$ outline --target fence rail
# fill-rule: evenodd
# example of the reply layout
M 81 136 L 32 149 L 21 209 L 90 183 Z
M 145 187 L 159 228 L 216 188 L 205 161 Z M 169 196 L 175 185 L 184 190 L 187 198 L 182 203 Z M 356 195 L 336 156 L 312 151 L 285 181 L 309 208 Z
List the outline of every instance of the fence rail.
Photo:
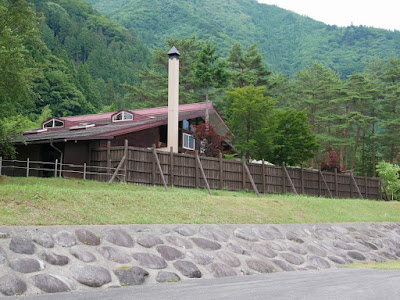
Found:
M 204 157 L 178 153 L 157 151 L 150 149 L 131 147 L 125 142 L 125 146 L 111 147 L 109 143 L 107 148 L 96 148 L 91 150 L 90 157 L 90 165 L 83 165 L 63 164 L 57 161 L 51 162 L 12 160 L 5 160 L 0 158 L 0 174 L 23 176 L 54 177 L 52 176 L 75 177 L 100 181 L 112 181 L 116 178 L 123 182 L 147 185 L 163 185 L 167 190 L 167 185 L 190 188 L 208 188 L 210 195 L 212 189 L 223 189 L 235 191 L 242 190 L 253 190 L 257 193 L 275 193 L 280 194 L 290 192 L 315 196 L 343 198 L 362 198 L 379 200 L 383 199 L 382 188 L 382 181 L 378 178 L 355 176 L 351 173 L 332 173 L 309 169 L 270 165 L 263 163 L 246 163 L 244 159 L 240 161 L 223 159 L 221 154 L 219 158 Z

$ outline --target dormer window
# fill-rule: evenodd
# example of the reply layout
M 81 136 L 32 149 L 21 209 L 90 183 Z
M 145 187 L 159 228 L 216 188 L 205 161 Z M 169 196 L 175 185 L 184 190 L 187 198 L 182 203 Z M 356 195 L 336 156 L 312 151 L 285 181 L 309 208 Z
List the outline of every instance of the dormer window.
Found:
M 56 119 L 52 119 L 44 123 L 43 124 L 43 129 L 50 128 L 55 128 L 64 127 L 64 122 Z
M 113 116 L 112 119 L 113 122 L 124 121 L 134 120 L 133 119 L 133 114 L 130 113 L 126 111 L 121 111 Z

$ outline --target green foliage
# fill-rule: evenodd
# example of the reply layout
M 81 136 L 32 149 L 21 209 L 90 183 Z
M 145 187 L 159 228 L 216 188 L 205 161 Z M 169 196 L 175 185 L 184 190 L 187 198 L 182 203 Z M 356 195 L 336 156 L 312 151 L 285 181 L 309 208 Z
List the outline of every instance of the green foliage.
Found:
M 391 196 L 392 200 L 400 200 L 400 166 L 398 165 L 392 164 L 387 162 L 381 161 L 381 162 L 377 164 L 376 168 L 386 187 L 388 192 Z

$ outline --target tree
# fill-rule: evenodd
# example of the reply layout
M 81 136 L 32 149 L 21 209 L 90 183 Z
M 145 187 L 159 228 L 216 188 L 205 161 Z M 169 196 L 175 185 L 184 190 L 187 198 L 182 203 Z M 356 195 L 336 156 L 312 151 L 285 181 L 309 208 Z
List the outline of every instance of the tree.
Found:
M 242 88 L 237 88 L 232 91 L 227 91 L 227 98 L 232 103 L 231 110 L 231 116 L 228 121 L 228 125 L 232 132 L 233 136 L 233 141 L 235 149 L 241 155 L 256 158 L 260 157 L 260 148 L 270 148 L 272 143 L 271 139 L 267 138 L 268 132 L 266 129 L 268 125 L 268 121 L 274 108 L 275 102 L 268 97 L 265 97 L 263 93 L 264 87 L 255 87 L 252 85 Z
M 201 87 L 206 88 L 206 105 L 205 120 L 207 124 L 209 121 L 209 89 L 213 87 L 217 87 L 222 85 L 226 81 L 227 77 L 225 70 L 225 62 L 218 60 L 220 56 L 216 54 L 216 46 L 206 43 L 206 44 L 199 53 L 197 62 L 195 66 L 195 70 L 194 74 L 198 81 Z
M 196 141 L 196 144 L 200 146 L 203 141 L 207 141 L 204 145 L 205 147 L 204 151 L 204 155 L 210 157 L 217 157 L 222 150 L 222 143 L 225 137 L 218 135 L 215 129 L 215 125 L 203 123 L 199 125 L 194 125 L 195 130 L 193 135 Z
M 392 200 L 396 200 L 394 199 L 400 200 L 400 167 L 399 165 L 395 165 L 387 162 L 381 161 L 377 166 L 377 170 L 385 185 L 389 193 L 391 194 Z

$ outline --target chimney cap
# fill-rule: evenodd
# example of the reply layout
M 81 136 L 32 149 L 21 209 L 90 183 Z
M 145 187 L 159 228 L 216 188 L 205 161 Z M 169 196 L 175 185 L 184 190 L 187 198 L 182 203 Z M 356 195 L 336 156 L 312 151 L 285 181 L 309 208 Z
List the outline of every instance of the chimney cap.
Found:
M 169 51 L 167 54 L 170 56 L 172 55 L 176 55 L 180 56 L 181 55 L 178 50 L 177 50 L 175 46 L 173 46 Z

